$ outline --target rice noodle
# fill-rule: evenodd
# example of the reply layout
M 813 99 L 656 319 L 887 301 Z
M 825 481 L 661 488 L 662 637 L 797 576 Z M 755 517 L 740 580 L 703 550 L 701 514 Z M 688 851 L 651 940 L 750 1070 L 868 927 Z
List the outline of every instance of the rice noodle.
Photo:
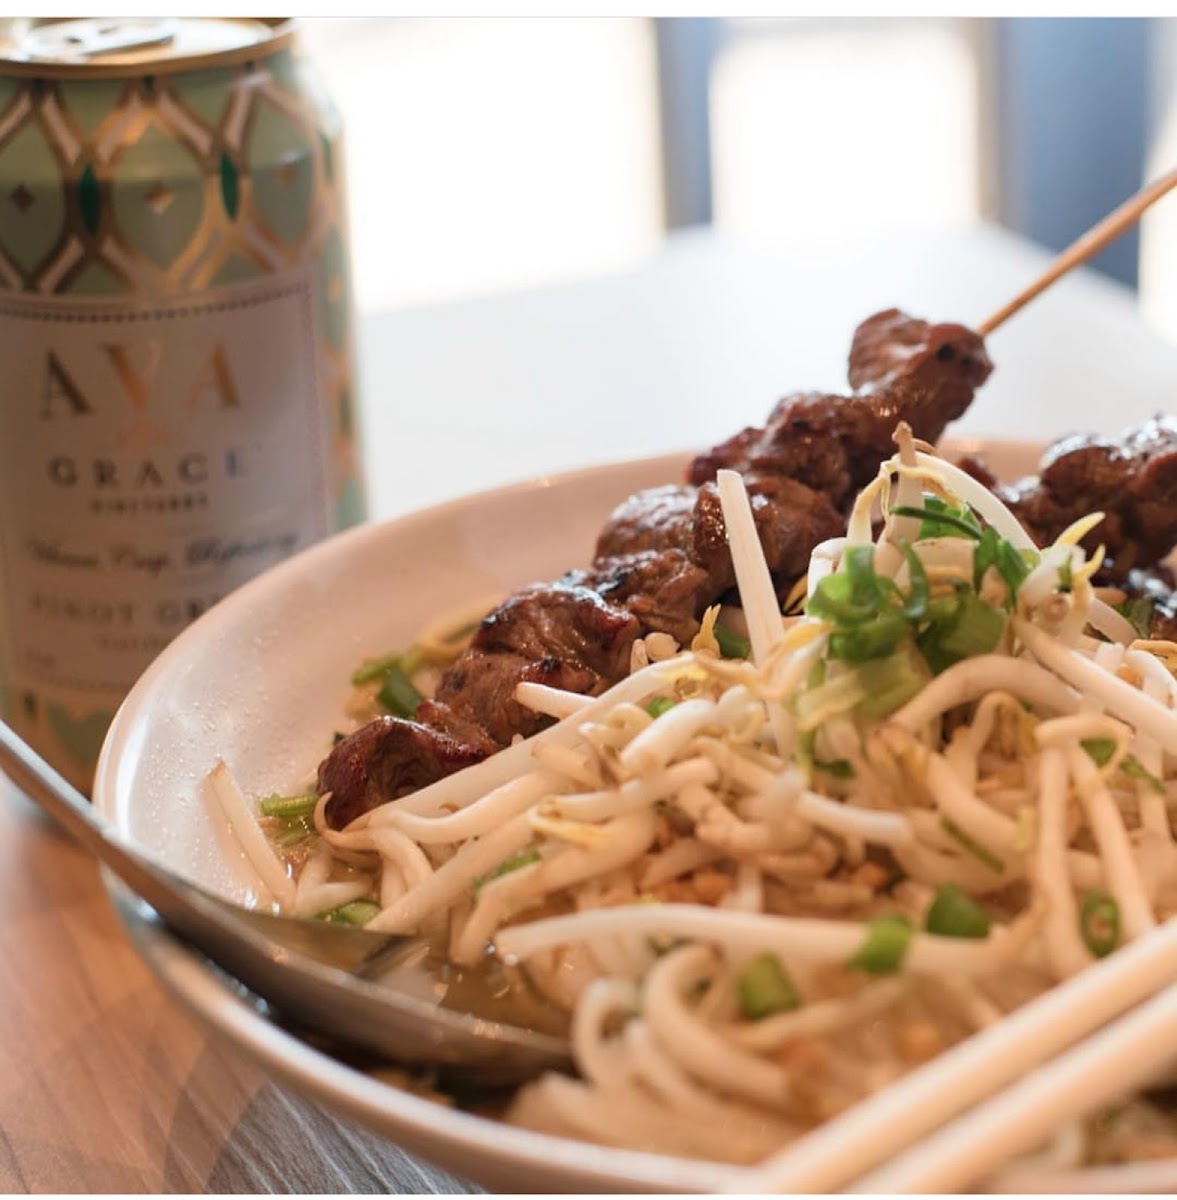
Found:
M 856 923 L 810 918 L 791 918 L 731 912 L 692 905 L 667 904 L 601 909 L 559 917 L 546 918 L 501 930 L 494 939 L 498 951 L 508 959 L 525 958 L 541 950 L 612 933 L 633 932 L 651 936 L 685 937 L 718 945 L 729 953 L 748 955 L 767 947 L 783 957 L 803 962 L 845 962 L 861 948 L 864 932 Z M 909 970 L 974 974 L 993 969 L 998 943 L 991 939 L 971 942 L 914 932 L 904 961 Z
M 224 762 L 219 760 L 208 777 L 209 787 L 227 820 L 234 837 L 262 883 L 281 910 L 287 911 L 293 908 L 296 894 L 295 883 L 289 875 L 255 820 L 244 795 Z
M 989 692 L 998 691 L 1007 692 L 1036 707 L 1051 713 L 1069 713 L 1079 710 L 1079 697 L 1055 676 L 1032 663 L 998 655 L 985 655 L 968 659 L 949 668 L 930 682 L 916 697 L 892 716 L 891 722 L 913 732 L 952 709 L 977 700 Z
M 1118 902 L 1124 934 L 1129 939 L 1138 937 L 1155 927 L 1156 921 L 1134 860 L 1122 819 L 1101 780 L 1099 772 L 1083 748 L 1071 747 L 1066 752 L 1067 767 L 1075 781 L 1103 862 L 1107 884 Z
M 948 461 L 927 453 L 916 451 L 916 462 L 942 480 L 1004 538 L 1018 550 L 1037 550 L 1036 544 L 1007 506 L 987 488 L 963 470 Z
M 1079 934 L 1078 910 L 1066 870 L 1066 844 L 1067 764 L 1063 750 L 1048 746 L 1042 753 L 1040 771 L 1041 798 L 1036 865 L 1036 881 L 1047 901 L 1044 932 L 1046 949 L 1055 977 L 1065 978 L 1089 965 L 1092 959 Z

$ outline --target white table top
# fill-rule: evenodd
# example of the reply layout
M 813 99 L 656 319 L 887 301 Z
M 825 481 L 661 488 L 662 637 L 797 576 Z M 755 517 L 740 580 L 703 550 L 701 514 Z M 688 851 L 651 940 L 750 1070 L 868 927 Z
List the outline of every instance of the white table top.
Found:
M 746 424 L 761 423 L 780 394 L 814 388 L 845 389 L 845 360 L 855 324 L 874 311 L 896 305 L 927 319 L 977 323 L 1037 275 L 1049 257 L 1026 243 L 993 228 L 894 240 L 868 251 L 817 249 L 805 255 L 770 256 L 703 234 L 680 235 L 648 263 L 628 275 L 414 311 L 374 313 L 361 324 L 362 381 L 373 516 L 384 517 L 506 481 L 601 462 L 714 443 Z M 1083 428 L 1110 432 L 1168 406 L 1177 380 L 1177 351 L 1144 328 L 1129 290 L 1093 274 L 1079 273 L 1063 280 L 990 337 L 989 348 L 997 369 L 955 432 L 1044 439 Z
M 871 253 L 772 259 L 698 235 L 679 238 L 631 275 L 426 310 L 366 315 L 362 325 L 363 401 L 374 516 L 383 517 L 513 478 L 711 442 L 764 417 L 779 393 L 809 387 L 840 387 L 852 327 L 872 310 L 897 304 L 934 319 L 980 320 L 1036 273 L 1046 258 L 1005 235 L 984 231 L 894 242 Z M 0 937 L 6 969 L 0 973 L 0 1191 L 250 1191 L 447 1190 L 454 1184 L 384 1142 L 293 1097 L 204 1033 L 157 984 L 122 935 L 91 863 L 60 836 L 0 776 Z M 1154 339 L 1137 320 L 1130 296 L 1114 285 L 1081 276 L 1066 281 L 991 339 L 997 372 L 960 428 L 978 433 L 1042 438 L 1078 426 L 1109 430 L 1171 405 L 1177 350 Z

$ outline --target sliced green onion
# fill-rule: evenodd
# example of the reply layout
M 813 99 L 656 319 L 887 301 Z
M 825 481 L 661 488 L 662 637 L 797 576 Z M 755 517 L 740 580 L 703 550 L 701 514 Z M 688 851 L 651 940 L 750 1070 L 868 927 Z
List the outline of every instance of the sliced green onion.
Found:
M 990 921 L 984 910 L 959 886 L 954 884 L 945 884 L 939 888 L 926 916 L 926 929 L 931 933 L 946 937 L 984 939 L 989 935 Z
M 796 699 L 795 708 L 798 720 L 804 725 L 819 714 L 828 711 L 830 716 L 851 710 L 866 719 L 878 719 L 897 710 L 921 690 L 931 676 L 926 665 L 909 640 L 901 644 L 890 657 L 863 661 L 852 670 L 811 688 Z
M 777 957 L 770 953 L 763 953 L 750 960 L 739 974 L 736 981 L 742 1015 L 749 1020 L 759 1020 L 777 1013 L 794 1010 L 800 1006 L 800 997 L 795 986 L 785 971 Z
M 801 694 L 795 701 L 796 715 L 803 724 L 817 714 L 828 709 L 833 713 L 846 711 L 866 699 L 868 694 L 860 677 L 860 671 L 852 671 L 829 680 Z
M 746 659 L 750 657 L 751 651 L 751 643 L 747 638 L 732 630 L 717 624 L 714 628 L 713 633 L 719 647 L 721 656 L 728 659 Z
M 835 778 L 844 780 L 855 778 L 855 772 L 851 763 L 843 759 L 827 761 L 813 759 L 813 767 L 830 775 Z
M 1071 561 L 1069 555 L 1058 569 L 1059 587 L 1060 592 L 1067 593 L 1071 592 L 1073 587 L 1073 575 Z
M 1163 782 L 1147 770 L 1134 756 L 1127 755 L 1120 765 L 1120 770 L 1127 776 L 1145 783 L 1154 791 L 1161 795 L 1166 794 Z M 1116 742 L 1110 738 L 1089 738 L 1082 740 L 1081 744 L 1091 759 L 1099 766 L 1104 766 L 1111 761 L 1116 749 Z
M 893 653 L 908 631 L 908 624 L 902 612 L 894 610 L 881 613 L 872 620 L 832 634 L 829 643 L 829 657 L 848 662 L 859 663 L 888 656 Z
M 903 605 L 903 614 L 909 621 L 920 621 L 926 616 L 929 600 L 929 584 L 926 570 L 921 559 L 908 542 L 902 540 L 900 547 L 909 568 L 909 589 Z
M 393 665 L 387 672 L 377 697 L 378 701 L 393 715 L 409 719 L 415 716 L 418 707 L 424 698 L 422 694 L 414 685 L 409 677 L 399 666 Z
M 1086 894 L 1081 903 L 1079 917 L 1081 935 L 1089 950 L 1097 957 L 1104 957 L 1117 947 L 1120 936 L 1120 911 L 1118 903 L 1108 891 L 1094 890 Z
M 870 587 L 877 577 L 874 568 L 874 547 L 856 545 L 846 548 L 842 561 L 842 569 L 853 585 L 857 587 Z
M 352 674 L 351 679 L 352 685 L 359 686 L 382 679 L 392 667 L 399 665 L 401 656 L 399 651 L 365 661 Z
M 539 861 L 541 856 L 538 848 L 533 846 L 523 848 L 511 855 L 496 867 L 474 881 L 474 889 L 476 894 L 487 884 L 495 880 Z
M 807 612 L 831 623 L 840 629 L 858 625 L 876 618 L 898 594 L 892 581 L 878 575 L 873 566 L 874 546 L 855 546 L 847 549 L 839 571 L 822 579 L 805 606 Z
M 1121 764 L 1120 770 L 1127 776 L 1147 784 L 1153 791 L 1162 796 L 1166 795 L 1166 790 L 1162 781 L 1152 774 L 1133 756 L 1129 755 Z
M 1120 605 L 1115 606 L 1116 610 L 1130 623 L 1141 638 L 1149 639 L 1154 613 L 1154 602 L 1149 596 L 1139 596 L 1124 600 Z
M 963 587 L 950 595 L 942 596 L 932 599 L 929 603 L 926 616 L 930 626 L 946 626 L 952 624 L 960 614 L 961 604 L 961 598 L 964 593 Z
M 941 824 L 943 829 L 968 852 L 997 875 L 1005 872 L 1005 864 L 998 856 L 974 839 L 949 818 L 943 818 Z
M 364 662 L 356 669 L 351 678 L 352 684 L 358 686 L 384 679 L 393 668 L 398 668 L 405 674 L 410 676 L 420 669 L 424 661 L 424 653 L 420 646 L 414 645 L 402 652 L 393 652 Z
M 379 905 L 373 902 L 365 900 L 356 900 L 319 915 L 318 919 L 328 922 L 359 927 L 365 926 L 378 915 L 381 910 Z
M 1013 545 L 998 535 L 995 529 L 987 527 L 982 535 L 974 556 L 974 586 L 979 590 L 986 571 L 991 567 L 995 568 L 1007 586 L 1006 607 L 1012 607 L 1017 592 L 1029 571 L 1026 561 Z
M 1111 761 L 1116 749 L 1115 739 L 1099 737 L 1100 738 L 1088 738 L 1081 741 L 1082 746 L 1092 760 L 1099 766 L 1104 766 Z
M 846 965 L 874 974 L 890 974 L 899 970 L 913 934 L 912 926 L 907 917 L 900 914 L 894 914 L 874 919 L 867 923 L 866 939 L 861 947 Z
M 259 800 L 259 809 L 262 816 L 288 819 L 308 816 L 313 813 L 319 798 L 316 794 L 289 796 L 273 794 Z
M 411 677 L 425 665 L 425 652 L 421 646 L 413 644 L 401 655 L 400 668 Z M 481 622 L 477 622 L 471 627 L 470 632 Z
M 276 846 L 281 849 L 291 849 L 300 844 L 315 833 L 315 827 L 310 817 L 301 817 L 284 822 L 281 828 L 271 835 L 271 839 Z
M 646 704 L 645 711 L 652 717 L 656 719 L 664 714 L 668 711 L 676 706 L 676 701 L 669 697 L 661 696 L 653 699 Z
M 923 522 L 919 535 L 920 539 L 954 535 L 979 540 L 983 533 L 967 506 L 960 509 L 951 509 L 936 497 L 926 497 L 924 507 L 900 505 L 890 510 L 893 515 L 922 518 Z
M 856 672 L 865 695 L 854 711 L 867 720 L 878 720 L 898 710 L 918 693 L 930 679 L 930 673 L 923 659 L 910 641 L 905 641 L 891 658 L 861 663 Z
M 1034 843 L 1037 820 L 1037 812 L 1034 808 L 1027 806 L 1019 806 L 1017 811 L 1015 831 L 1013 846 L 1016 853 L 1025 853 Z
M 848 574 L 836 573 L 823 578 L 806 604 L 806 612 L 810 615 L 826 620 L 839 627 L 852 626 L 871 619 L 878 614 L 879 599 L 873 588 L 868 595 L 858 591 Z
M 1006 626 L 1007 614 L 968 592 L 960 596 L 956 615 L 949 625 L 932 624 L 918 639 L 920 649 L 934 672 L 938 674 L 956 663 L 968 658 L 992 652 L 1000 642 Z

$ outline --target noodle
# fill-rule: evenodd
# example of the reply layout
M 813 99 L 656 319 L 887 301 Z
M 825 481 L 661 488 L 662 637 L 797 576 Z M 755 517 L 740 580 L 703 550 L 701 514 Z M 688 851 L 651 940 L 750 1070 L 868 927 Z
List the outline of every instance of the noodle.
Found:
M 807 613 L 784 621 L 739 477 L 721 470 L 718 484 L 753 655 L 749 662 L 719 658 L 713 609 L 689 652 L 661 633 L 634 642 L 631 675 L 596 699 L 524 682 L 514 698 L 557 723 L 477 765 L 366 813 L 344 831 L 326 827 L 322 798 L 314 815 L 318 836 L 296 885 L 237 833 L 280 906 L 305 914 L 366 896 L 373 930 L 440 933 L 455 964 L 483 963 L 490 951 L 569 1014 L 579 1081 L 548 1075 L 520 1090 L 507 1117 L 524 1125 L 625 1147 L 751 1163 L 1176 914 L 1177 647 L 1141 642 L 1089 583 L 1099 563 L 1078 544 L 1095 521 L 1078 522 L 1040 552 L 1001 502 L 960 470 L 915 447 L 908 436 L 856 504 L 847 535 L 818 546 L 796 591 Z M 1091 1121 L 1061 1130 L 1046 1165 L 1070 1171 L 1113 1154 Z M 421 640 L 439 657 L 456 639 L 442 626 Z M 936 502 L 968 515 L 938 528 Z M 870 511 L 879 499 L 886 519 L 876 542 Z

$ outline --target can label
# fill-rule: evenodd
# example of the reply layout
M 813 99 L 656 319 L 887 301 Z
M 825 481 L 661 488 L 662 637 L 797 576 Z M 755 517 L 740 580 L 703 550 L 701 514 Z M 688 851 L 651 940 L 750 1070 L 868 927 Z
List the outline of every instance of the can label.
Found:
M 0 359 L 10 365 L 5 402 L 0 408 L 0 467 L 9 494 L 22 498 L 0 510 L 0 553 L 17 677 L 85 692 L 123 692 L 181 628 L 230 590 L 272 564 L 328 534 L 334 520 L 328 502 L 325 419 L 318 392 L 311 280 L 299 273 L 151 309 L 125 304 L 0 299 Z
M 356 414 L 340 120 L 310 68 L 284 33 L 241 49 L 186 58 L 182 46 L 217 43 L 219 26 L 180 18 L 168 28 L 177 50 L 155 73 L 150 64 L 77 72 L 67 62 L 0 70 L 0 349 L 7 383 L 0 404 L 0 714 L 72 781 L 87 788 L 104 732 L 130 685 L 173 636 L 219 598 L 276 561 L 363 517 L 364 495 Z M 86 30 L 59 31 L 69 45 Z

